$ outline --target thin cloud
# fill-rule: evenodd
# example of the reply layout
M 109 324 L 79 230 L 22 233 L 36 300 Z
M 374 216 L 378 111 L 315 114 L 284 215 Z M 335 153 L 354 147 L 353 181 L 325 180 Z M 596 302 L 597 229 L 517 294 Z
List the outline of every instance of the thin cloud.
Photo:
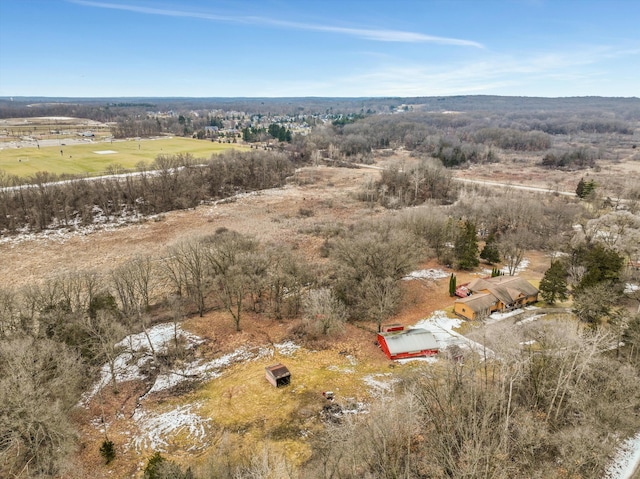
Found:
M 323 32 L 340 34 L 368 40 L 384 42 L 423 43 L 430 43 L 481 48 L 485 48 L 482 44 L 469 40 L 455 38 L 435 36 L 414 32 L 380 29 L 363 29 L 284 21 L 265 17 L 245 16 L 231 16 L 219 15 L 201 12 L 194 12 L 110 3 L 87 0 L 67 0 L 71 3 L 90 7 L 128 11 L 137 13 L 186 18 L 195 18 L 214 21 L 272 26 L 300 30 Z

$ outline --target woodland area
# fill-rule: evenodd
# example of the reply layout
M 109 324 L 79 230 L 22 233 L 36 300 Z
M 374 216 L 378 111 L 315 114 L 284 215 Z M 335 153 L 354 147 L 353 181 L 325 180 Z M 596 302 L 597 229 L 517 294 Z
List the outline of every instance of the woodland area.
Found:
M 173 109 L 197 130 L 201 119 L 228 121 L 223 113 L 211 113 L 212 109 L 234 110 L 236 126 L 249 128 L 254 115 L 286 115 L 311 125 L 310 131 L 277 141 L 276 127 L 269 148 L 257 141 L 250 149 L 195 159 L 189 154 L 158 156 L 154 164 L 122 178 L 71 179 L 53 184 L 45 171 L 27 185 L 0 189 L 0 257 L 24 246 L 20 235 L 54 231 L 79 231 L 93 224 L 135 217 L 160 222 L 173 211 L 188 212 L 254 192 L 312 186 L 324 169 L 371 172 L 346 193 L 329 181 L 327 198 L 313 204 L 307 192 L 285 217 L 269 217 L 272 206 L 264 206 L 269 238 L 233 227 L 212 225 L 207 234 L 182 232 L 178 240 L 98 269 L 79 263 L 35 277 L 15 279 L 0 287 L 0 476 L 21 478 L 72 477 L 82 448 L 79 403 L 106 363 L 111 369 L 110 394 L 116 396 L 126 389 L 114 371 L 126 335 L 146 332 L 157 323 L 181 324 L 188 319 L 222 311 L 232 334 L 240 334 L 250 322 L 273 320 L 285 328 L 288 340 L 319 350 L 358 329 L 373 333 L 409 306 L 403 277 L 428 262 L 465 275 L 500 266 L 513 275 L 531 251 L 546 255 L 549 266 L 540 278 L 541 308 L 563 307 L 563 312 L 520 327 L 496 331 L 480 321 L 465 330 L 487 349 L 482 353 L 467 351 L 462 362 L 444 358 L 424 367 L 388 368 L 394 387 L 368 399 L 367 414 L 334 414 L 327 407 L 310 435 L 295 423 L 281 426 L 270 438 L 304 442 L 311 452 L 301 462 L 267 446 L 243 454 L 227 435 L 202 455 L 175 457 L 159 451 L 147 459 L 138 477 L 161 479 L 256 478 L 601 478 L 622 442 L 640 431 L 640 150 L 640 102 L 636 99 L 542 99 L 483 97 L 414 99 L 153 100 L 52 102 L 32 108 L 18 102 L 0 102 L 0 117 L 60 115 L 82 116 L 117 125 L 133 123 L 136 136 L 170 133 L 172 126 L 149 117 L 150 110 Z M 459 181 L 467 172 L 508 171 L 507 184 L 527 170 L 556 180 L 554 194 Z M 152 369 L 165 370 L 197 354 L 176 336 L 170 347 L 155 351 L 149 339 Z M 117 463 L 122 453 L 106 434 L 99 445 L 103 466 Z M 631 173 L 611 175 L 609 167 L 622 164 Z M 304 241 L 291 240 L 290 222 Z M 319 220 L 321 206 L 332 220 Z

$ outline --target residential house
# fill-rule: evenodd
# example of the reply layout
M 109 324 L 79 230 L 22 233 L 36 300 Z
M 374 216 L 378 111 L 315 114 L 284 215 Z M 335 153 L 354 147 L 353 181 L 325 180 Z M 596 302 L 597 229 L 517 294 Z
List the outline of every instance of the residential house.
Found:
M 466 319 L 472 320 L 484 318 L 497 311 L 501 312 L 519 308 L 538 301 L 538 289 L 526 280 L 517 276 L 495 276 L 497 277 L 476 279 L 465 286 L 471 294 L 466 297 L 456 300 L 454 304 L 454 313 Z

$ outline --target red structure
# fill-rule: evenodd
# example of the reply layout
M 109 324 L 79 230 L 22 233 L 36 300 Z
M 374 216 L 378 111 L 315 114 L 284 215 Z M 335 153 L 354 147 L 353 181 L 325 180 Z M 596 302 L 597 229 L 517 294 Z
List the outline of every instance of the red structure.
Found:
M 433 334 L 425 329 L 415 328 L 397 332 L 379 332 L 377 337 L 379 346 L 390 360 L 432 356 L 438 354 L 440 348 Z
M 404 326 L 400 324 L 396 323 L 392 323 L 394 324 L 383 325 L 381 329 L 382 329 L 382 332 L 395 332 L 404 330 Z

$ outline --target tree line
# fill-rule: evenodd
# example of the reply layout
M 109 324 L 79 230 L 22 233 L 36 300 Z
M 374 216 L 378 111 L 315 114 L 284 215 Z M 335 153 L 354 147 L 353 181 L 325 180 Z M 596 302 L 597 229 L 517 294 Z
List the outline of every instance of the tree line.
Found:
M 52 228 L 72 228 L 107 221 L 153 215 L 178 209 L 192 208 L 204 202 L 228 197 L 238 193 L 280 186 L 293 172 L 293 165 L 286 155 L 277 152 L 255 151 L 245 152 L 232 151 L 213 156 L 208 161 L 198 160 L 187 154 L 179 155 L 160 155 L 148 168 L 141 165 L 137 173 L 120 177 L 105 177 L 88 180 L 81 179 L 52 183 L 51 175 L 39 175 L 33 185 L 0 189 L 0 230 L 5 234 L 13 234 L 19 231 L 40 231 Z

